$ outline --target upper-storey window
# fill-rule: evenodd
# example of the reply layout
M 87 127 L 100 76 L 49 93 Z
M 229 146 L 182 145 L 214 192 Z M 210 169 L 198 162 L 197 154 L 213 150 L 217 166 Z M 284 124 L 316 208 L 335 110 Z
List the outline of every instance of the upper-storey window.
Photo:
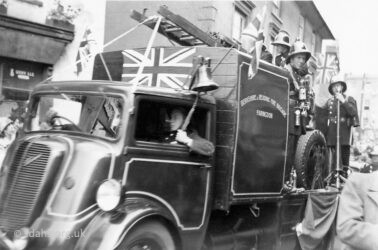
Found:
M 305 20 L 303 16 L 301 14 L 299 17 L 299 25 L 298 36 L 301 40 L 302 42 L 304 39 L 304 30 Z
M 311 39 L 310 50 L 312 53 L 314 55 L 316 51 L 315 52 L 316 48 L 316 37 L 315 33 L 312 33 L 311 35 Z
M 234 1 L 234 11 L 233 15 L 232 32 L 232 38 L 238 41 L 240 41 L 242 30 L 246 27 L 248 18 L 251 14 L 253 9 L 256 6 L 249 0 L 236 0 L 238 1 Z
M 236 40 L 240 41 L 241 35 L 242 32 L 246 25 L 246 21 L 247 19 L 246 15 L 245 15 L 236 8 L 234 14 L 233 26 L 232 33 L 232 38 L 236 39 Z

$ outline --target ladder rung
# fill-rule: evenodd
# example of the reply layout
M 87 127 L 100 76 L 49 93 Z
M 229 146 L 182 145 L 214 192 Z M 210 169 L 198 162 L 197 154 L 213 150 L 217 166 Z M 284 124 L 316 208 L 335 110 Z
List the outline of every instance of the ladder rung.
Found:
M 201 45 L 205 44 L 201 41 L 197 41 L 192 44 L 194 45 Z
M 182 29 L 178 27 L 174 27 L 170 28 L 167 28 L 166 27 L 165 32 L 169 32 L 182 31 Z
M 183 36 L 178 39 L 182 40 L 180 41 L 189 40 L 197 39 L 193 36 Z

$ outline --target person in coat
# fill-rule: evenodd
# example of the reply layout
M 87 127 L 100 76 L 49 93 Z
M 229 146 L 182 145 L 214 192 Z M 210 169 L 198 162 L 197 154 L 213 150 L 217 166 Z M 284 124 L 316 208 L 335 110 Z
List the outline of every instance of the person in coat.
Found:
M 291 47 L 287 58 L 286 59 L 286 64 L 288 64 L 284 67 L 288 70 L 291 75 L 293 79 L 290 90 L 293 90 L 293 86 L 295 91 L 298 91 L 301 84 L 308 76 L 309 75 L 307 63 L 311 56 L 311 53 L 307 48 L 306 44 L 301 41 L 297 39 Z
M 338 120 L 337 107 L 339 101 L 340 103 L 340 119 L 339 117 L 340 124 L 339 135 L 341 162 L 343 166 L 343 170 L 346 172 L 348 170 L 350 153 L 351 129 L 352 126 L 358 126 L 358 118 L 357 107 L 356 102 L 354 98 L 345 94 L 346 89 L 347 91 L 347 86 L 341 75 L 337 75 L 332 78 L 328 90 L 334 96 L 327 101 L 328 115 L 327 141 L 327 145 L 332 153 L 332 168 L 335 169 L 336 156 L 337 136 L 337 118 Z
M 274 40 L 271 44 L 276 47 L 277 52 L 277 56 L 275 56 L 274 60 L 274 64 L 277 66 L 284 68 L 286 64 L 286 60 L 288 57 L 290 49 L 290 41 L 288 32 L 284 31 L 285 30 L 280 30 L 278 34 L 276 35 Z
M 378 171 L 370 173 L 352 173 L 346 182 L 340 197 L 337 220 L 337 234 L 342 243 L 341 250 L 374 250 L 378 249 Z M 378 164 L 377 160 L 373 163 L 374 164 Z M 374 154 L 378 155 L 378 151 Z
M 184 111 L 179 108 L 173 108 L 168 117 L 167 122 L 169 123 L 170 131 L 169 135 L 164 139 L 164 143 L 165 142 L 173 143 L 172 142 L 176 141 L 189 147 L 191 151 L 202 155 L 209 156 L 213 154 L 215 149 L 213 144 L 209 141 L 205 139 L 198 135 L 198 133 L 194 130 L 188 131 L 184 131 L 180 129 L 184 123 L 185 119 Z

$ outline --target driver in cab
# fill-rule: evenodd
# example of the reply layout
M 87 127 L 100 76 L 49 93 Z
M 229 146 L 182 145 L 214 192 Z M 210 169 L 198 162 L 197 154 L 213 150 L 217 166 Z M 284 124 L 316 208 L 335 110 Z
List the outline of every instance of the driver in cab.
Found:
M 49 130 L 53 128 L 54 126 L 54 117 L 57 116 L 57 111 L 53 110 L 55 109 L 50 108 L 47 112 L 44 118 L 40 124 L 40 129 L 43 130 Z
M 189 147 L 191 151 L 203 155 L 207 156 L 211 156 L 214 152 L 214 145 L 209 141 L 205 139 L 198 135 L 197 131 L 193 130 L 188 132 L 180 129 L 184 123 L 185 119 L 184 110 L 180 108 L 173 108 L 168 114 L 166 121 L 169 125 L 170 130 L 168 136 L 164 137 L 164 142 L 169 143 L 175 143 L 176 141 Z
M 58 115 L 58 112 L 51 108 L 47 111 L 47 112 L 42 121 L 40 124 L 40 129 L 43 130 L 50 130 L 54 129 L 59 130 L 63 130 L 80 131 L 80 128 L 73 122 L 69 119 Z M 69 122 L 69 124 L 63 124 L 62 120 L 65 120 Z

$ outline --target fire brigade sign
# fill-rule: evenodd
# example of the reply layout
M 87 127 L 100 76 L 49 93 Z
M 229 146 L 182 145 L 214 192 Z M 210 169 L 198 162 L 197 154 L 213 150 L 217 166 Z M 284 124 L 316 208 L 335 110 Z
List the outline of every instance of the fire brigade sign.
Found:
M 280 192 L 284 181 L 284 171 L 286 164 L 288 127 L 288 104 L 289 84 L 286 78 L 269 71 L 265 70 L 259 68 L 256 74 L 252 79 L 248 79 L 248 65 L 243 63 L 240 68 L 239 75 L 239 89 L 238 97 L 239 101 L 238 118 L 238 127 L 236 139 L 235 162 L 233 172 L 233 179 L 232 190 L 234 196 L 240 196 L 276 194 Z M 260 177 L 265 175 L 270 181 Z
M 241 107 L 242 107 L 248 103 L 254 101 L 263 101 L 267 102 L 271 104 L 278 109 L 283 116 L 286 117 L 287 113 L 286 112 L 280 104 L 275 100 L 274 99 L 264 95 L 260 94 L 258 95 L 255 94 L 248 96 L 240 101 L 240 103 Z

